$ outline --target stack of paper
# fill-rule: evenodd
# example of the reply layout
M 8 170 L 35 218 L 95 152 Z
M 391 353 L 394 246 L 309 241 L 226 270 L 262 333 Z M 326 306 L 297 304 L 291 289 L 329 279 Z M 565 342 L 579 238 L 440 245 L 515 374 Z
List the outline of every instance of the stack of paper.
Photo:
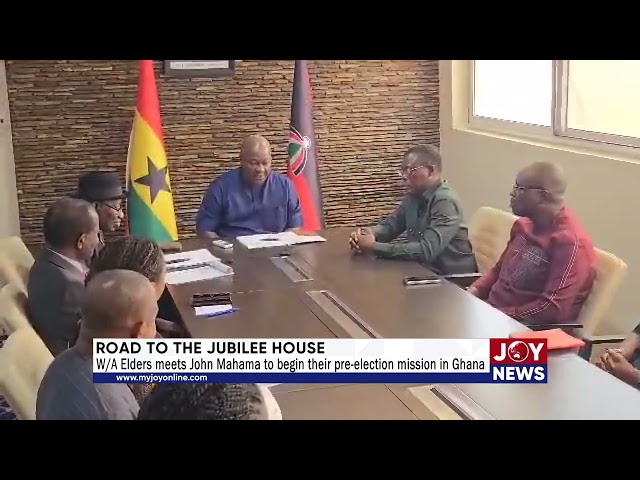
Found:
M 238 237 L 237 240 L 248 249 L 252 249 L 287 246 L 299 244 L 322 242 L 326 241 L 323 237 L 316 235 L 299 235 L 293 232 L 281 232 L 283 233 L 271 234 L 260 234 Z
M 167 276 L 166 280 L 168 284 L 181 284 L 210 279 L 233 274 L 233 269 L 222 262 L 219 258 L 214 256 L 206 249 L 164 255 L 167 266 Z

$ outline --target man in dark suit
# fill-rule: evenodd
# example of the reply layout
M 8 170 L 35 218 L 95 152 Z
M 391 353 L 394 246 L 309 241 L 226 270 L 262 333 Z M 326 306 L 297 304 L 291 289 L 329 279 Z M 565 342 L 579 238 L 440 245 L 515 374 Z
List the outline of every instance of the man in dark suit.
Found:
M 93 204 L 98 214 L 100 232 L 99 237 L 100 243 L 95 253 L 105 245 L 104 234 L 114 232 L 120 228 L 125 216 L 123 210 L 127 195 L 117 171 L 91 171 L 80 176 L 76 191 L 71 194 L 72 197 L 82 199 Z M 169 293 L 165 290 L 158 302 L 161 318 L 177 325 L 181 323 L 179 314 Z M 166 329 L 162 329 L 162 333 L 167 333 Z
M 50 206 L 45 215 L 43 225 L 45 244 L 30 271 L 28 283 L 28 303 L 30 318 L 33 326 L 54 356 L 67 349 L 74 340 L 77 333 L 81 302 L 87 270 L 87 265 L 100 243 L 98 214 L 91 204 L 81 199 L 63 198 Z

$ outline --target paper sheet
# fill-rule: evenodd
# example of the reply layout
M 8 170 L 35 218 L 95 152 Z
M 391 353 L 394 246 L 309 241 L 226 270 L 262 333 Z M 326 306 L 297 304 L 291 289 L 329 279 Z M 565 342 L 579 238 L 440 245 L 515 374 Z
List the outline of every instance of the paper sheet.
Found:
M 194 308 L 196 316 L 211 316 L 228 312 L 233 310 L 233 306 L 229 304 L 224 305 L 218 305 L 200 306 Z
M 213 255 L 206 248 L 192 251 L 164 255 L 167 263 L 167 276 L 166 280 L 168 284 L 174 284 L 174 285 L 212 279 L 233 274 L 233 269 L 221 262 L 221 259 Z M 200 266 L 196 268 L 184 270 L 172 271 L 172 268 L 179 268 L 206 263 L 209 265 Z
M 189 270 L 185 270 L 173 272 L 168 272 L 166 276 L 166 282 L 169 284 L 176 285 L 212 279 L 229 275 L 231 274 L 220 271 L 212 266 L 204 266 L 202 267 L 194 268 Z
M 251 249 L 277 247 L 308 243 L 322 242 L 326 241 L 323 237 L 316 235 L 298 235 L 293 232 L 281 232 L 283 233 L 271 234 L 261 234 L 237 237 L 237 240 L 247 248 Z
M 220 261 L 221 260 L 206 249 L 200 249 L 198 250 L 191 251 L 169 254 L 165 255 L 165 260 L 169 267 L 174 266 L 184 266 L 192 264 L 216 261 Z

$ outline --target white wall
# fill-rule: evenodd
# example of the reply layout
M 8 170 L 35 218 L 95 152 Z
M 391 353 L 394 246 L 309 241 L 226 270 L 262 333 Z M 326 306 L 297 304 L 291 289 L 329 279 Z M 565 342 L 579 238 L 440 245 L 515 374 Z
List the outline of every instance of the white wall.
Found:
M 554 143 L 535 142 L 517 138 L 471 130 L 468 125 L 469 70 L 467 61 L 440 61 L 441 145 L 446 176 L 461 196 L 469 218 L 480 206 L 486 205 L 509 210 L 509 195 L 517 170 L 535 161 L 550 161 L 563 166 L 569 178 L 568 203 L 589 231 L 596 246 L 609 251 L 626 261 L 629 266 L 629 274 L 601 333 L 627 332 L 640 321 L 640 297 L 636 290 L 640 282 L 640 225 L 638 211 L 640 204 L 640 164 L 637 156 L 608 155 L 588 149 L 588 143 L 577 141 Z
M 0 238 L 8 236 L 20 235 L 19 219 L 14 158 L 12 144 L 12 137 L 9 110 L 5 65 L 5 60 L 0 60 Z

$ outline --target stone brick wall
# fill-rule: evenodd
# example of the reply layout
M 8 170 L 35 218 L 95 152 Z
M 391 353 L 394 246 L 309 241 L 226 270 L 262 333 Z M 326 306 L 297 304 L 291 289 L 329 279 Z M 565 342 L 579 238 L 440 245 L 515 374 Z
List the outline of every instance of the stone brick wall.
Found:
M 403 192 L 395 173 L 403 151 L 417 142 L 439 143 L 438 61 L 434 60 L 416 61 L 383 61 L 309 61 L 314 100 L 316 129 L 325 214 L 328 226 L 364 224 L 375 221 L 394 207 Z M 98 168 L 117 168 L 124 177 L 127 148 L 137 86 L 137 61 L 101 61 L 7 61 L 7 74 L 22 235 L 27 242 L 40 242 L 42 214 L 51 201 L 73 190 L 79 173 Z M 157 61 L 156 70 L 164 130 L 180 233 L 183 238 L 193 235 L 194 220 L 203 192 L 213 177 L 236 166 L 239 143 L 246 134 L 257 133 L 264 135 L 273 143 L 274 168 L 286 172 L 286 149 L 293 70 L 292 61 L 237 61 L 235 78 L 181 79 L 162 76 L 162 61 Z

